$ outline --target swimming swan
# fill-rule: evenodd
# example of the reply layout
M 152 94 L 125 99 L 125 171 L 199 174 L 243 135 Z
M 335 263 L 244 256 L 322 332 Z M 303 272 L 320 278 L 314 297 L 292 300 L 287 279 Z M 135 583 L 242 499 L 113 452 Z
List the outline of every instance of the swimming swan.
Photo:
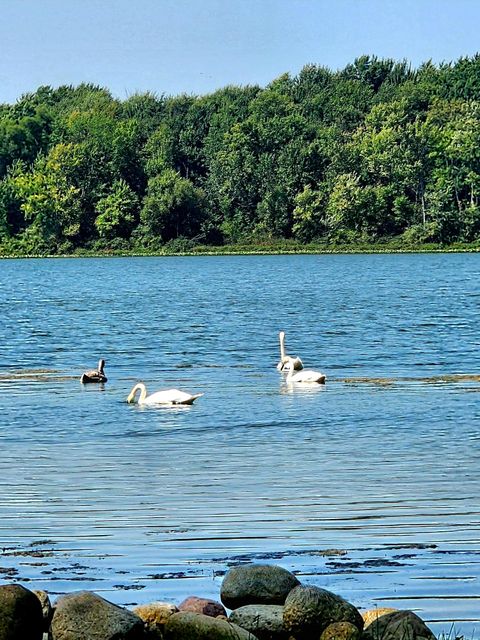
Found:
M 277 369 L 281 371 L 286 368 L 287 363 L 292 362 L 295 370 L 303 370 L 303 364 L 300 358 L 298 357 L 287 356 L 285 350 L 285 332 L 280 330 L 279 334 L 280 348 L 280 360 L 277 365 Z
M 90 370 L 83 373 L 80 379 L 81 384 L 92 383 L 99 383 L 106 382 L 107 378 L 104 372 L 105 360 L 100 359 L 98 365 L 98 370 Z
M 205 394 L 201 393 L 192 395 L 176 389 L 169 389 L 156 392 L 147 397 L 146 386 L 142 383 L 138 383 L 132 389 L 127 399 L 128 404 L 134 402 L 136 393 L 140 390 L 140 396 L 138 402 L 139 405 L 191 405 L 196 399 Z
M 312 383 L 325 384 L 326 379 L 326 375 L 322 373 L 312 370 L 304 370 L 294 373 L 294 369 L 291 362 L 287 362 L 285 366 L 286 369 L 288 369 L 288 374 L 286 380 L 289 384 L 290 382 L 297 383 Z

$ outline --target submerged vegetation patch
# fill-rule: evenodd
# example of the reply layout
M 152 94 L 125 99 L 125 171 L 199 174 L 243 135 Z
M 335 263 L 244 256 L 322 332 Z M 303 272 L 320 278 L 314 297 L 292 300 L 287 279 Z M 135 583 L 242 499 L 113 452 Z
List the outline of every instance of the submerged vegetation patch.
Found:
M 377 378 L 378 377 L 354 377 L 340 379 L 346 384 L 370 384 L 385 387 L 389 387 L 395 384 L 402 383 L 414 383 L 437 384 L 446 384 L 466 382 L 480 382 L 480 374 L 445 374 L 426 377 L 414 377 L 410 376 Z
M 44 381 L 53 382 L 62 382 L 75 379 L 79 376 L 73 375 L 66 375 L 57 370 L 45 369 L 25 369 L 12 372 L 4 373 L 0 374 L 0 383 L 5 383 L 21 381 L 29 381 L 40 382 Z

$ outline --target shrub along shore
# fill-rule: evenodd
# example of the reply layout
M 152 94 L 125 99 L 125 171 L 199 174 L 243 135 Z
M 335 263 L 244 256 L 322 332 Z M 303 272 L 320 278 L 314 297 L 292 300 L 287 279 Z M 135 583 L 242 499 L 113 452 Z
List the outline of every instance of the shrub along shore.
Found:
M 86 591 L 72 593 L 59 597 L 52 607 L 48 594 L 42 591 L 31 591 L 18 584 L 0 585 L 0 640 L 239 640 L 435 640 L 434 634 L 417 615 L 410 611 L 376 608 L 361 613 L 355 606 L 336 594 L 316 586 L 302 584 L 295 575 L 281 567 L 273 565 L 248 564 L 234 567 L 227 572 L 222 582 L 220 593 L 221 602 L 196 596 L 187 597 L 180 605 L 163 602 L 154 602 L 138 606 L 131 610 L 116 605 L 92 592 Z
M 5 247 L 0 244 L 0 258 L 36 258 L 47 257 L 52 258 L 103 257 L 206 256 L 239 255 L 310 255 L 333 254 L 389 254 L 412 253 L 475 253 L 480 252 L 480 242 L 474 243 L 456 243 L 449 245 L 435 243 L 412 245 L 406 245 L 400 241 L 383 242 L 373 243 L 369 242 L 352 244 L 326 244 L 320 243 L 302 244 L 285 241 L 277 242 L 266 242 L 255 244 L 232 244 L 219 246 L 199 245 L 194 245 L 187 242 L 168 243 L 164 246 L 153 249 L 138 247 L 126 248 L 104 247 L 82 248 L 70 253 L 28 252 L 22 248 L 9 245 Z

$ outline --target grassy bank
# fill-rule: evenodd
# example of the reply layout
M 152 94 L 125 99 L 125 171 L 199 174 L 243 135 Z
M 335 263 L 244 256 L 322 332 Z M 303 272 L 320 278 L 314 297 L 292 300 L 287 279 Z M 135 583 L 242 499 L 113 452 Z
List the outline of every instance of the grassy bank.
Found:
M 159 247 L 125 247 L 97 246 L 89 248 L 80 248 L 70 252 L 59 251 L 55 253 L 48 251 L 34 251 L 10 244 L 6 246 L 0 245 L 0 258 L 63 257 L 158 256 L 206 256 L 229 255 L 270 255 L 319 254 L 410 253 L 474 253 L 480 251 L 480 242 L 470 243 L 453 243 L 448 245 L 436 243 L 412 244 L 406 244 L 401 241 L 366 242 L 345 244 L 335 243 L 318 243 L 302 244 L 288 240 L 253 243 L 241 243 L 216 246 L 195 244 L 186 242 L 172 242 Z

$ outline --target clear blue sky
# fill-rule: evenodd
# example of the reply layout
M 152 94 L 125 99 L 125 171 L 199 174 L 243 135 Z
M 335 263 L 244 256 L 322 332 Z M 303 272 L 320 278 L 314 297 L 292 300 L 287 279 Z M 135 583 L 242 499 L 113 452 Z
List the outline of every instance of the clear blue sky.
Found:
M 14 102 L 22 93 L 33 91 L 42 84 L 57 85 L 90 82 L 109 88 L 116 97 L 124 98 L 136 92 L 152 91 L 157 94 L 204 94 L 226 85 L 266 84 L 286 71 L 295 76 L 306 63 L 315 63 L 335 69 L 342 68 L 362 53 L 408 60 L 415 66 L 431 58 L 434 62 L 452 61 L 480 50 L 480 0 L 0 0 L 0 102 Z

